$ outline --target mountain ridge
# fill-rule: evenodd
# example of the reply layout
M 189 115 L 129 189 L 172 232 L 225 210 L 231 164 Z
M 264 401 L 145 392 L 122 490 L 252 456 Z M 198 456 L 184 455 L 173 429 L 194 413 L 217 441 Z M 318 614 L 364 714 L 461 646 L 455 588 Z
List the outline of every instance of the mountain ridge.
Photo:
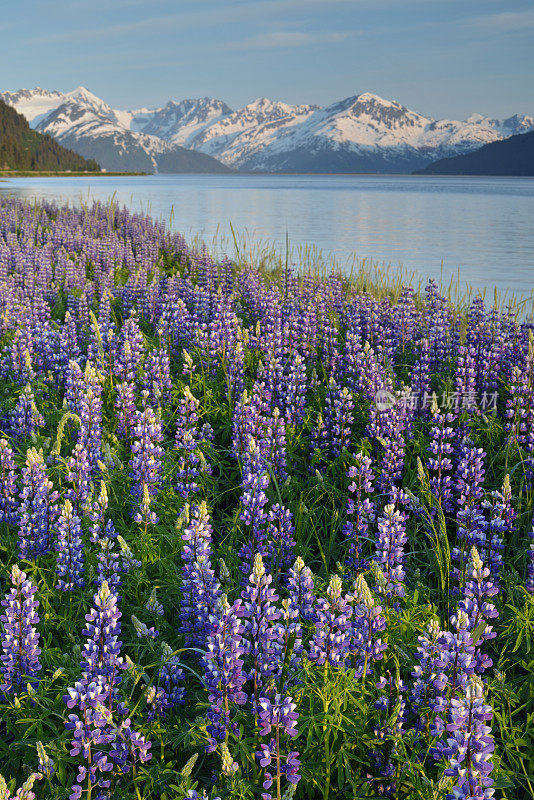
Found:
M 433 119 L 392 100 L 387 100 L 369 92 L 363 92 L 322 107 L 314 104 L 291 104 L 260 97 L 235 111 L 222 100 L 207 97 L 168 101 L 166 105 L 153 109 L 141 108 L 130 110 L 114 109 L 83 86 L 66 93 L 40 89 L 6 92 L 0 96 L 26 116 L 32 126 L 79 151 L 99 153 L 104 166 L 110 168 L 102 150 L 122 153 L 122 160 L 144 160 L 143 172 L 149 161 L 154 172 L 178 148 L 214 159 L 222 165 L 218 170 L 348 172 L 411 172 L 439 159 L 464 154 L 486 144 L 534 129 L 534 117 L 517 114 L 500 121 L 480 114 L 473 114 L 465 120 Z M 205 162 L 204 168 L 214 167 L 213 162 Z

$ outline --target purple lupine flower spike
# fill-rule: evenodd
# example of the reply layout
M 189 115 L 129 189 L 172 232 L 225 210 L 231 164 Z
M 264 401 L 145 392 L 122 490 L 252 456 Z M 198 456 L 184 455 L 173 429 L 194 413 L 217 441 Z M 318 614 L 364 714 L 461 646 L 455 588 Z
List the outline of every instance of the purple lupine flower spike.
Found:
M 4 696 L 16 695 L 28 681 L 33 688 L 38 684 L 35 676 L 41 669 L 39 658 L 41 651 L 39 647 L 39 634 L 35 627 L 39 621 L 37 613 L 39 602 L 33 598 L 37 589 L 16 564 L 11 569 L 12 588 L 1 602 L 4 612 L 0 617 L 3 628 L 1 643 L 2 648 L 1 663 L 2 683 L 0 683 L 0 697 Z
M 384 593 L 386 598 L 403 597 L 405 593 L 404 580 L 405 573 L 404 568 L 405 555 L 404 546 L 407 541 L 405 530 L 406 515 L 401 510 L 396 510 L 394 504 L 389 504 L 384 509 L 383 516 L 379 518 L 377 535 L 375 560 L 382 568 L 385 579 L 385 586 L 378 589 Z
M 19 540 L 19 557 L 32 560 L 48 553 L 52 543 L 52 527 L 58 513 L 57 501 L 60 495 L 53 490 L 53 486 L 48 477 L 42 453 L 34 448 L 29 448 L 26 454 L 26 464 L 22 471 L 22 489 L 20 493 L 21 502 L 18 512 Z
M 12 449 L 6 439 L 0 439 L 0 522 L 4 522 L 8 524 L 15 524 L 18 518 L 17 512 L 16 493 L 16 466 Z
M 68 708 L 72 710 L 64 727 L 73 733 L 70 756 L 81 756 L 87 766 L 83 763 L 78 765 L 77 781 L 71 788 L 70 800 L 79 800 L 83 795 L 82 783 L 86 782 L 88 794 L 94 789 L 101 789 L 104 796 L 111 783 L 110 774 L 115 766 L 120 768 L 119 774 L 127 773 L 136 762 L 146 762 L 152 757 L 149 752 L 151 745 L 131 725 L 131 720 L 119 692 L 122 670 L 127 669 L 127 664 L 120 654 L 121 613 L 118 608 L 116 596 L 104 580 L 94 597 L 94 606 L 86 616 L 86 626 L 84 630 L 87 639 L 82 652 L 82 676 L 63 698 Z
M 156 514 L 152 509 L 152 503 L 158 492 L 161 480 L 163 450 L 160 444 L 162 437 L 162 427 L 161 422 L 150 407 L 146 405 L 148 398 L 148 393 L 144 390 L 142 394 L 144 407 L 142 412 L 138 413 L 132 434 L 134 438 L 132 445 L 132 457 L 129 463 L 131 468 L 130 476 L 133 482 L 131 491 L 133 496 L 138 499 L 139 505 L 134 514 L 134 520 L 146 528 L 148 524 L 155 524 L 159 521 Z
M 288 589 L 291 600 L 297 609 L 302 620 L 314 620 L 314 606 L 315 602 L 314 583 L 312 572 L 304 563 L 301 557 L 299 556 L 290 570 L 288 580 Z
M 205 438 L 202 431 L 199 427 L 199 400 L 192 395 L 190 389 L 187 385 L 184 390 L 184 396 L 179 402 L 175 443 L 175 447 L 178 451 L 179 455 L 177 470 L 176 490 L 182 497 L 187 498 L 192 494 L 198 493 L 200 487 L 197 481 L 200 475 L 204 473 L 209 473 L 209 469 L 201 449 L 202 444 Z
M 253 682 L 254 701 L 258 700 L 260 688 L 266 683 L 277 668 L 274 657 L 276 650 L 273 642 L 276 637 L 276 630 L 273 625 L 280 617 L 280 612 L 275 604 L 279 597 L 271 586 L 272 576 L 266 572 L 261 554 L 257 553 L 254 560 L 254 566 L 247 585 L 241 593 L 242 601 L 239 612 L 244 621 L 243 645 L 247 654 L 251 656 L 253 664 L 249 677 Z
M 205 501 L 199 505 L 185 506 L 183 520 L 186 526 L 181 538 L 185 543 L 181 554 L 184 562 L 182 588 L 183 603 L 180 613 L 181 624 L 180 631 L 185 634 L 186 642 L 203 647 L 209 630 L 209 618 L 215 614 L 221 592 L 220 585 L 211 564 L 212 551 L 211 547 L 212 529 Z
M 444 753 L 449 760 L 449 766 L 445 769 L 444 774 L 457 779 L 451 793 L 447 794 L 447 800 L 468 800 L 475 797 L 484 800 L 493 796 L 493 792 L 487 789 L 493 785 L 490 775 L 494 766 L 491 761 L 494 745 L 490 724 L 493 714 L 491 707 L 485 701 L 482 681 L 473 675 L 468 682 L 464 692 L 460 697 L 451 699 L 450 721 L 447 725 L 447 730 L 450 735 Z
M 296 786 L 301 777 L 298 773 L 300 765 L 297 751 L 291 751 L 284 757 L 282 750 L 282 744 L 285 737 L 294 738 L 297 734 L 296 725 L 299 715 L 295 710 L 296 705 L 290 696 L 283 697 L 279 694 L 275 694 L 273 700 L 264 696 L 260 698 L 258 706 L 258 719 L 261 735 L 272 737 L 268 743 L 260 745 L 260 751 L 256 752 L 256 757 L 263 768 L 270 767 L 264 774 L 263 788 L 269 790 L 275 783 L 276 787 L 276 796 L 280 797 L 280 789 L 282 776 L 292 786 Z M 273 795 L 267 791 L 261 794 L 262 800 L 273 800 Z
M 347 476 L 352 479 L 348 489 L 351 496 L 347 499 L 346 513 L 347 518 L 342 531 L 349 541 L 349 547 L 346 562 L 354 573 L 367 569 L 367 563 L 362 557 L 362 546 L 367 537 L 370 521 L 375 518 L 375 503 L 368 497 L 373 494 L 374 484 L 374 475 L 372 469 L 372 462 L 370 458 L 359 452 L 355 457 L 356 463 L 348 469 Z
M 376 604 L 364 577 L 361 573 L 356 579 L 354 590 L 354 606 L 352 622 L 353 628 L 352 632 L 351 651 L 355 656 L 356 676 L 366 677 L 372 670 L 372 662 L 382 660 L 384 652 L 387 648 L 387 644 L 381 641 L 380 635 L 386 628 L 386 620 L 382 613 L 382 607 Z
M 83 587 L 84 557 L 81 524 L 80 519 L 73 509 L 72 503 L 67 499 L 63 506 L 57 525 L 57 539 L 56 543 L 57 559 L 56 572 L 59 576 L 57 586 L 63 591 L 72 591 L 77 587 Z
M 332 576 L 327 591 L 327 598 L 318 598 L 315 607 L 315 631 L 311 640 L 308 658 L 319 665 L 328 664 L 333 667 L 344 666 L 350 649 L 351 635 L 352 597 L 342 594 L 342 584 L 339 576 Z
M 210 617 L 210 627 L 206 642 L 206 653 L 204 657 L 205 671 L 205 680 L 208 690 L 208 698 L 210 705 L 207 730 L 211 737 L 207 748 L 210 753 L 216 749 L 218 740 L 224 740 L 227 731 L 231 726 L 231 704 L 242 705 L 246 702 L 247 696 L 243 688 L 247 678 L 243 665 L 243 656 L 245 649 L 242 637 L 243 627 L 240 618 L 241 601 L 236 601 L 231 607 L 223 594 L 216 614 Z

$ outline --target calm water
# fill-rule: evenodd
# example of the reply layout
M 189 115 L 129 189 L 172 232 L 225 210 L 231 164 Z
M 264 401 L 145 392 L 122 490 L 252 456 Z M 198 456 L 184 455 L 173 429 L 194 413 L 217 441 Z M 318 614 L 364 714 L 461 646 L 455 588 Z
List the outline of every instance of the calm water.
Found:
M 210 242 L 214 236 L 226 237 L 229 255 L 233 250 L 230 226 L 253 242 L 271 242 L 285 252 L 286 232 L 293 250 L 293 261 L 298 260 L 298 247 L 306 244 L 315 246 L 347 268 L 354 256 L 391 264 L 426 277 L 441 278 L 446 282 L 459 275 L 460 285 L 471 284 L 479 289 L 507 291 L 526 297 L 534 293 L 534 178 L 496 178 L 385 176 L 158 175 L 141 177 L 19 178 L 0 183 L 0 191 L 29 199 L 42 198 L 75 204 L 114 196 L 118 203 L 165 220 L 188 239 L 199 236 Z

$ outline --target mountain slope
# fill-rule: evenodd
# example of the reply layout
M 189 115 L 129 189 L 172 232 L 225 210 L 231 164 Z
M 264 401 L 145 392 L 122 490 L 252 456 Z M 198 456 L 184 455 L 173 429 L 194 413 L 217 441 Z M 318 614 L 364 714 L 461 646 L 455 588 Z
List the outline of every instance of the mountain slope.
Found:
M 493 142 L 465 155 L 452 158 L 442 159 L 431 164 L 422 170 L 418 170 L 416 174 L 467 175 L 522 176 L 534 176 L 534 131 L 516 135 L 502 141 Z
M 58 141 L 84 155 L 94 155 L 107 170 L 179 173 L 184 172 L 229 172 L 229 168 L 207 155 L 191 151 L 147 134 L 133 132 L 121 126 L 113 109 L 103 103 L 100 107 L 92 103 L 80 102 L 79 98 L 70 98 L 39 121 L 37 129 L 51 135 Z
M 158 137 L 168 141 L 188 147 L 193 139 L 202 133 L 205 129 L 226 116 L 232 113 L 231 109 L 222 101 L 210 99 L 206 97 L 198 100 L 187 99 L 180 102 L 169 101 L 165 107 L 151 112 L 144 110 L 132 113 L 131 129 Z
M 32 126 L 83 154 L 93 154 L 108 169 L 140 169 L 147 171 L 224 171 L 220 162 L 234 169 L 280 172 L 412 172 L 436 160 L 464 154 L 486 144 L 534 129 L 534 118 L 518 114 L 501 121 L 473 113 L 467 120 L 435 120 L 371 93 L 362 93 L 324 107 L 313 105 L 293 105 L 261 98 L 233 112 L 222 100 L 206 98 L 171 101 L 157 109 L 115 110 L 83 87 L 64 94 L 38 89 L 4 93 L 4 99 L 24 113 Z M 218 161 L 199 159 L 202 154 Z
M 0 99 L 0 168 L 16 170 L 57 171 L 99 171 L 101 166 L 94 160 L 87 161 L 77 153 L 62 147 L 49 136 L 41 134 L 31 129 L 25 117 L 18 113 L 10 106 Z
M 133 118 L 127 113 L 116 111 L 82 86 L 66 94 L 38 89 L 3 94 L 4 99 L 23 112 L 36 130 L 47 134 L 63 145 L 86 157 L 96 158 L 105 169 L 115 171 L 168 172 L 172 173 L 189 172 L 230 172 L 230 168 L 206 154 L 194 152 L 157 137 L 130 130 L 127 126 Z

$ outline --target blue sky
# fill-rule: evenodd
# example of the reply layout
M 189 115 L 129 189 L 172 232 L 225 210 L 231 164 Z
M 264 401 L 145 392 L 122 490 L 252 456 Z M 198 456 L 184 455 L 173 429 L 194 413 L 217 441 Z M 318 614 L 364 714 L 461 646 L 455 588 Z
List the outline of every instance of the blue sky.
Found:
M 402 102 L 410 108 L 437 117 L 463 118 L 474 111 L 499 117 L 517 112 L 534 114 L 534 2 L 527 0 L 310 0 L 18 0 L 3 4 L 0 22 L 0 90 L 38 86 L 67 90 L 82 84 L 115 107 L 153 107 L 174 99 L 209 95 L 224 100 L 235 109 L 260 96 L 287 101 L 325 104 L 366 90 Z

